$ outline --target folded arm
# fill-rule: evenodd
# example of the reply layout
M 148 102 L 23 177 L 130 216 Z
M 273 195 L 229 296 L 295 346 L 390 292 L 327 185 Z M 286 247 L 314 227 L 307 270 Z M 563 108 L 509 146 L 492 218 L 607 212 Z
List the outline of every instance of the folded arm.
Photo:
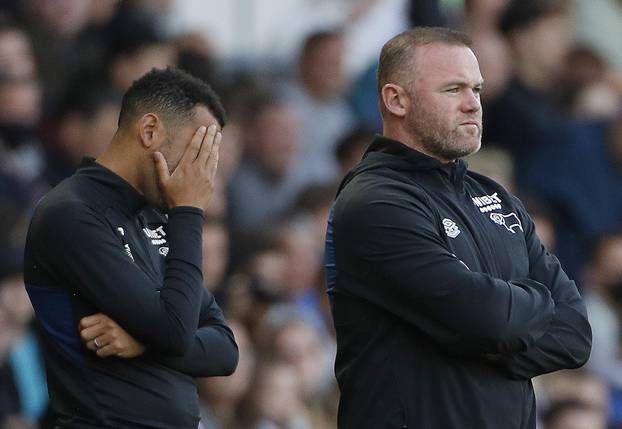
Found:
M 481 273 L 471 271 L 447 249 L 425 197 L 398 192 L 388 198 L 386 190 L 372 191 L 350 192 L 338 200 L 334 213 L 334 235 L 337 265 L 359 282 L 345 282 L 343 291 L 378 305 L 427 334 L 445 348 L 462 354 L 481 355 L 513 352 L 527 349 L 546 332 L 553 314 L 553 304 L 549 291 L 545 286 L 534 280 L 506 281 Z
M 211 293 L 204 288 L 201 301 L 201 312 L 199 326 L 195 334 L 193 343 L 188 351 L 180 357 L 160 354 L 154 357 L 157 361 L 168 367 L 194 377 L 224 376 L 232 374 L 236 368 L 239 356 L 237 345 L 232 332 L 226 322 L 222 312 Z
M 506 369 L 512 378 L 525 379 L 563 369 L 577 368 L 585 364 L 590 355 L 592 335 L 585 306 L 574 281 L 570 280 L 563 270 L 557 258 L 546 250 L 537 236 L 533 222 L 523 209 L 523 222 L 528 249 L 530 266 L 530 277 L 542 283 L 548 287 L 555 304 L 555 314 L 550 325 L 545 332 L 528 350 L 503 357 L 498 363 Z
M 191 346 L 198 324 L 202 290 L 201 257 L 201 227 L 203 219 L 201 210 L 189 207 L 180 207 L 172 209 L 169 214 L 168 234 L 170 249 L 166 262 L 163 285 L 156 283 L 144 273 L 128 254 L 122 243 L 102 214 L 80 203 L 65 201 L 46 208 L 44 216 L 36 217 L 31 228 L 38 238 L 35 245 L 36 260 L 50 272 L 60 273 L 58 282 L 66 286 L 122 326 L 136 339 L 152 348 L 174 354 L 183 354 Z

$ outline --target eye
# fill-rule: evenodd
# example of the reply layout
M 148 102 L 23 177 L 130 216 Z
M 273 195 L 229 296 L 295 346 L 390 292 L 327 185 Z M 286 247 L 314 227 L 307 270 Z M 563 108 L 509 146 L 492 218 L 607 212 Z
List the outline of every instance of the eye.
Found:
M 483 88 L 482 86 L 476 86 L 477 87 L 474 87 L 473 91 L 475 92 L 473 93 L 480 94 Z
M 461 90 L 460 89 L 459 87 L 451 87 L 446 90 L 446 92 L 453 93 L 457 93 Z

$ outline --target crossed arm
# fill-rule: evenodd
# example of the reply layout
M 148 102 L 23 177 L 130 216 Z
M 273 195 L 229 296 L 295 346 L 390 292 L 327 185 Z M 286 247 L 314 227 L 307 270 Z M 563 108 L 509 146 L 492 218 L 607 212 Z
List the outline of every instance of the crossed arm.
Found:
M 152 353 L 150 357 L 162 364 L 191 376 L 200 377 L 230 375 L 235 369 L 238 359 L 238 352 L 233 335 L 226 323 L 221 311 L 210 292 L 204 288 L 201 299 L 201 308 L 199 324 L 195 334 L 194 340 L 188 351 L 181 356 L 173 356 L 162 354 Z M 79 325 L 81 337 L 87 348 L 95 352 L 98 357 L 103 358 L 114 356 L 122 358 L 133 358 L 139 356 L 149 350 L 146 346 L 135 339 L 116 322 L 103 313 L 98 313 L 93 315 L 82 318 Z
M 555 313 L 551 322 L 544 335 L 537 340 L 533 346 L 524 351 L 503 356 L 497 363 L 508 372 L 509 376 L 516 379 L 526 379 L 562 369 L 568 369 L 577 368 L 585 364 L 590 355 L 591 345 L 591 328 L 588 321 L 586 308 L 574 282 L 570 280 L 563 270 L 557 258 L 546 250 L 537 236 L 533 222 L 525 214 L 525 236 L 528 249 L 530 268 L 530 277 L 546 285 L 549 289 L 555 304 Z
M 411 195 L 386 197 L 384 192 L 372 193 L 359 192 L 336 204 L 334 223 L 338 265 L 354 278 L 372 278 L 384 287 L 369 287 L 369 282 L 363 281 L 345 284 L 346 292 L 376 303 L 426 334 L 450 352 L 479 357 L 501 367 L 513 378 L 529 378 L 543 373 L 582 365 L 589 355 L 591 336 L 584 306 L 575 285 L 563 272 L 557 260 L 543 249 L 533 230 L 533 224 L 527 215 L 526 241 L 528 246 L 530 270 L 528 278 L 507 281 L 469 270 L 446 247 L 424 200 L 413 199 Z

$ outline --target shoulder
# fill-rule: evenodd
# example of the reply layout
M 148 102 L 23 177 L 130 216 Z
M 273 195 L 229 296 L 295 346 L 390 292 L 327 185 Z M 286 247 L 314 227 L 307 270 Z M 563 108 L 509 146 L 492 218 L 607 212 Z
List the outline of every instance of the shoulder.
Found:
M 61 232 L 76 235 L 79 231 L 80 224 L 85 222 L 90 223 L 103 216 L 103 210 L 99 210 L 93 202 L 93 196 L 83 190 L 81 184 L 72 178 L 69 178 L 62 182 L 42 198 L 37 205 L 33 214 L 30 227 L 30 234 L 35 234 L 55 235 Z
M 350 222 L 361 222 L 375 224 L 379 222 L 401 222 L 408 220 L 415 221 L 423 216 L 433 218 L 433 204 L 424 188 L 416 182 L 404 181 L 403 177 L 392 176 L 391 170 L 378 169 L 364 172 L 356 176 L 346 184 L 338 196 L 335 203 L 335 218 Z

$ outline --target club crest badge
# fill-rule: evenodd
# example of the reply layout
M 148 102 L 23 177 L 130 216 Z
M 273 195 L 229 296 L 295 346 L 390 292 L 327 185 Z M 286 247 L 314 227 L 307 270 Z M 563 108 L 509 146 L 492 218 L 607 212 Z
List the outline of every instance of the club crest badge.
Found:
M 504 215 L 500 213 L 490 213 L 490 219 L 498 225 L 503 226 L 509 231 L 514 234 L 519 230 L 523 233 L 523 228 L 519 218 L 514 212 Z
M 461 232 L 460 230 L 454 221 L 448 218 L 444 218 L 442 221 L 447 236 L 453 239 L 457 237 L 460 233 Z

